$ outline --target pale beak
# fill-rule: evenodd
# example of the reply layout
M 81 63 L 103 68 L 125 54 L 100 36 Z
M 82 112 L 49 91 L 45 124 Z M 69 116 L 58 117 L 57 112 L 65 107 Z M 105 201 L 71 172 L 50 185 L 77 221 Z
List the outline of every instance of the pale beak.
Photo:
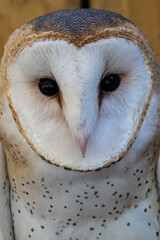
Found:
M 88 139 L 88 137 L 87 137 L 82 140 L 78 138 L 76 138 L 78 143 L 80 147 L 80 148 L 83 158 L 85 157 L 86 150 Z

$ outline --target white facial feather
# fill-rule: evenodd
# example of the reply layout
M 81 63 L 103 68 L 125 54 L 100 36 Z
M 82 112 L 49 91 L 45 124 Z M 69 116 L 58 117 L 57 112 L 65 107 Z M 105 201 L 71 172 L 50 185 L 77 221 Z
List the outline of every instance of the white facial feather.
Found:
M 40 153 L 51 161 L 55 160 L 60 165 L 78 169 L 92 169 L 103 166 L 113 158 L 116 158 L 127 146 L 136 130 L 145 103 L 150 93 L 150 73 L 145 63 L 143 54 L 137 46 L 123 39 L 111 38 L 112 39 L 100 40 L 94 43 L 88 44 L 79 50 L 73 45 L 61 40 L 37 42 L 32 46 L 24 49 L 14 63 L 8 70 L 8 77 L 11 87 L 11 97 L 15 110 L 19 115 L 20 122 L 28 137 L 32 142 Z M 61 107 L 56 97 L 47 97 L 42 94 L 38 87 L 38 80 L 45 77 L 55 78 L 62 94 L 62 105 Z M 105 74 L 115 73 L 121 75 L 121 82 L 119 88 L 110 93 L 105 93 L 102 99 L 100 107 L 98 103 L 99 89 L 99 85 Z M 83 159 L 77 139 L 82 140 L 88 138 L 86 153 Z

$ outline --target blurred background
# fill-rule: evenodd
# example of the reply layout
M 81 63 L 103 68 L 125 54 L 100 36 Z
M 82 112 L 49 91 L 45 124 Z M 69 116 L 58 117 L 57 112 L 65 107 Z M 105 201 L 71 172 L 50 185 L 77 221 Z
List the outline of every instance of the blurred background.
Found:
M 36 17 L 44 14 L 50 12 L 61 9 L 74 8 L 97 8 L 104 9 L 117 12 L 124 16 L 128 18 L 138 26 L 142 30 L 149 41 L 160 63 L 160 0 L 0 0 L 0 59 L 3 53 L 3 47 L 9 36 L 15 29 L 19 27 L 24 23 Z

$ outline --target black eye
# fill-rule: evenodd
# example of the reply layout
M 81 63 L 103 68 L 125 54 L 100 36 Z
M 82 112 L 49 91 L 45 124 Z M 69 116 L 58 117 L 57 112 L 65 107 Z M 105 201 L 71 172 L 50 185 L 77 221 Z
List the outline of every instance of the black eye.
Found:
M 59 91 L 57 83 L 52 79 L 47 78 L 43 78 L 39 80 L 39 84 L 38 85 L 40 90 L 43 94 L 47 96 L 51 96 L 56 95 Z
M 120 81 L 121 79 L 119 75 L 117 74 L 111 74 L 106 76 L 105 76 L 101 82 L 100 85 L 100 90 L 105 92 L 109 92 L 113 91 L 119 87 Z

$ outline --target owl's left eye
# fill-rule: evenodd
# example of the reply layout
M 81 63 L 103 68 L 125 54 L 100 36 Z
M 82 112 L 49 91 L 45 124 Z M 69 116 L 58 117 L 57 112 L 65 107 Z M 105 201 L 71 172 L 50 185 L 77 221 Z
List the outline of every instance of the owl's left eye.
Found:
M 47 96 L 51 96 L 56 95 L 59 91 L 57 83 L 53 79 L 47 78 L 43 78 L 39 80 L 39 84 L 38 85 L 40 90 L 43 94 Z
M 104 92 L 110 92 L 115 90 L 119 87 L 121 79 L 119 75 L 117 74 L 110 74 L 106 76 L 102 79 L 102 80 L 100 84 L 100 90 Z

